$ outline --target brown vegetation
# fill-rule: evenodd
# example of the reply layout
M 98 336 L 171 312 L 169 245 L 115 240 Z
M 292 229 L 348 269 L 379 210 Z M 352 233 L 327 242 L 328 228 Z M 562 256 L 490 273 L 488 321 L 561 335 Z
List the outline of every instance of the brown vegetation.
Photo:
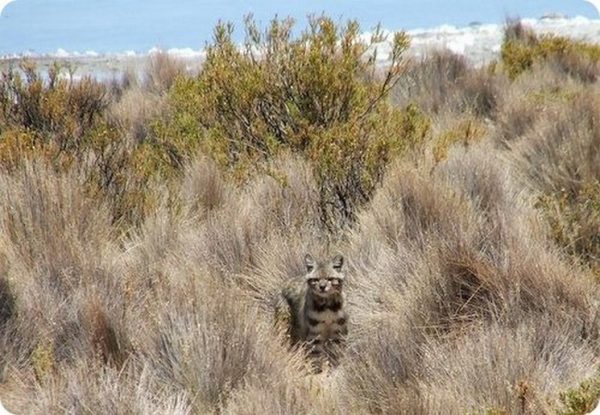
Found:
M 204 69 L 193 76 L 163 54 L 154 56 L 147 76 L 109 85 L 90 79 L 67 82 L 54 73 L 44 80 L 29 63 L 0 79 L 0 400 L 15 413 L 220 413 L 229 414 L 282 413 L 395 413 L 582 414 L 594 407 L 600 396 L 600 141 L 596 47 L 553 37 L 539 38 L 520 25 L 508 27 L 500 63 L 475 70 L 460 57 L 442 51 L 415 63 L 403 60 L 407 37 L 396 36 L 392 67 L 378 74 L 354 23 L 339 28 L 330 19 L 318 18 L 297 38 L 288 21 L 275 21 L 263 34 L 249 20 L 247 48 L 235 48 L 228 26 L 219 26 Z M 312 375 L 301 351 L 288 350 L 285 334 L 274 327 L 274 305 L 286 279 L 302 274 L 304 254 L 310 251 L 319 255 L 339 251 L 348 259 L 347 296 L 350 321 L 347 350 L 338 367 L 322 375 Z

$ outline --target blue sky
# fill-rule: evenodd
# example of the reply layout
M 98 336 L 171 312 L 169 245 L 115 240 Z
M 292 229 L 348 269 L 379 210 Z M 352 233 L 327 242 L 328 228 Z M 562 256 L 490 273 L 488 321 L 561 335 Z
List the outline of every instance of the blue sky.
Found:
M 259 0 L 248 1 L 188 0 L 16 0 L 7 6 L 0 17 L 0 55 L 30 51 L 40 53 L 54 52 L 59 48 L 74 51 L 118 52 L 128 50 L 144 52 L 155 46 L 166 48 L 201 48 L 211 37 L 212 28 L 219 19 L 235 22 L 239 28 L 244 14 L 252 13 L 259 22 L 265 23 L 276 14 L 280 16 L 294 16 L 302 25 L 307 14 L 323 12 L 332 17 L 342 19 L 357 18 L 365 31 L 379 22 L 390 30 L 424 28 L 448 24 L 463 26 L 475 21 L 486 23 L 502 23 L 506 16 L 537 17 L 552 12 L 573 16 L 581 15 L 591 18 L 599 18 L 596 9 L 582 0 L 456 0 L 408 0 L 402 1 L 380 0 L 361 1 L 357 0 L 293 0 L 289 1 Z

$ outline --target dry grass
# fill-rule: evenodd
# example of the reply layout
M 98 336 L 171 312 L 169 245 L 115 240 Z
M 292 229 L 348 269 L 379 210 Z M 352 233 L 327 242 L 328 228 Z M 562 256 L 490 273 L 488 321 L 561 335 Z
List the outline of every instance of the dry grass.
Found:
M 544 123 L 545 117 L 551 118 L 567 104 L 571 102 L 577 94 L 581 92 L 583 87 L 579 82 L 556 70 L 550 65 L 536 65 L 532 67 L 531 71 L 523 74 L 509 86 L 499 108 L 497 118 L 495 139 L 501 144 L 508 145 L 521 138 L 527 133 L 538 128 L 537 122 Z
M 9 408 L 34 413 L 87 412 L 96 407 L 108 412 L 169 413 L 292 413 L 437 412 L 458 413 L 498 408 L 509 413 L 551 412 L 560 393 L 592 374 L 598 359 L 598 287 L 571 265 L 564 263 L 545 239 L 530 201 L 521 195 L 501 159 L 489 155 L 489 147 L 456 153 L 433 170 L 401 164 L 391 170 L 371 206 L 365 209 L 347 242 L 330 241 L 329 249 L 343 249 L 351 261 L 349 294 L 352 323 L 349 353 L 335 373 L 308 377 L 302 357 L 290 352 L 272 327 L 270 309 L 282 281 L 301 272 L 302 252 L 328 249 L 315 218 L 315 187 L 305 163 L 288 158 L 278 162 L 286 180 L 261 175 L 241 188 L 226 184 L 209 160 L 198 160 L 187 169 L 178 209 L 160 208 L 119 249 L 102 210 L 89 209 L 73 177 L 57 177 L 35 163 L 22 173 L 24 180 L 7 182 L 12 207 L 24 218 L 18 223 L 5 209 L 5 222 L 14 228 L 8 263 L 20 264 L 20 271 L 7 272 L 8 294 L 16 297 L 16 313 L 9 315 L 2 333 L 18 333 L 19 347 L 4 337 L 4 377 L 8 385 L 3 397 Z M 21 183 L 34 183 L 41 196 L 34 200 Z M 53 261 L 40 256 L 48 244 L 54 247 Z M 37 209 L 36 220 L 43 223 L 26 226 L 35 216 L 24 217 L 30 209 Z M 98 376 L 89 377 L 83 367 L 98 367 Z M 36 236 L 38 229 L 62 230 Z M 123 399 L 121 390 L 130 390 L 131 399 Z M 18 191 L 29 201 L 19 204 Z M 79 235 L 95 235 L 80 241 Z
M 476 69 L 469 66 L 465 57 L 453 53 L 447 50 L 432 51 L 432 52 L 420 60 L 410 64 L 393 91 L 393 99 L 398 105 L 403 106 L 412 102 L 417 104 L 431 114 L 438 114 L 448 112 L 454 115 L 469 112 L 482 116 L 488 117 L 494 114 L 500 98 L 502 88 L 506 87 L 506 80 L 502 77 L 492 75 L 486 68 Z
M 126 89 L 120 99 L 111 106 L 111 116 L 120 127 L 128 132 L 129 137 L 136 142 L 142 142 L 149 136 L 151 128 L 150 123 L 161 115 L 167 109 L 164 100 L 161 96 L 148 92 L 143 89 L 138 87 Z
M 460 57 L 442 52 L 415 65 L 401 78 L 395 97 L 402 106 L 417 102 L 433 121 L 434 137 L 447 136 L 441 157 L 434 157 L 435 138 L 392 162 L 371 198 L 358 212 L 351 226 L 331 232 L 320 218 L 321 200 L 313 163 L 297 152 L 282 152 L 240 178 L 235 170 L 224 169 L 204 154 L 195 155 L 169 180 L 148 180 L 144 190 L 156 196 L 156 204 L 127 229 L 114 220 L 111 194 L 92 192 L 84 185 L 92 167 L 75 164 L 58 169 L 45 159 L 33 157 L 0 172 L 0 400 L 15 413 L 283 414 L 446 413 L 530 414 L 581 413 L 597 401 L 597 368 L 600 364 L 600 286 L 597 279 L 600 154 L 597 85 L 579 71 L 568 71 L 550 61 L 533 65 L 512 81 L 493 68 L 471 69 Z M 273 308 L 285 280 L 300 276 L 307 251 L 316 255 L 342 252 L 348 260 L 347 294 L 350 319 L 349 345 L 339 367 L 319 375 L 311 375 L 301 351 L 288 350 L 285 337 L 274 328 Z M 178 70 L 158 56 L 148 85 L 133 82 L 111 98 L 111 116 L 119 122 L 125 148 L 139 141 L 152 145 L 150 122 L 165 113 L 163 94 Z
M 164 93 L 169 90 L 174 83 L 176 78 L 185 73 L 185 65 L 175 57 L 171 56 L 166 51 L 158 51 L 149 56 L 142 82 L 143 87 L 148 90 L 155 93 L 160 94 Z
M 593 88 L 571 100 L 570 105 L 560 113 L 544 119 L 539 127 L 525 136 L 522 142 L 517 143 L 515 158 L 526 187 L 537 193 L 539 198 L 538 204 L 548 220 L 551 235 L 572 258 L 589 266 L 592 270 L 600 275 L 600 185 L 600 125 L 598 119 L 600 108 L 600 102 L 597 98 L 597 88 Z
M 113 94 L 115 99 L 109 111 L 110 119 L 123 130 L 128 132 L 128 137 L 138 143 L 148 138 L 152 131 L 152 123 L 167 113 L 168 109 L 165 95 L 174 83 L 177 77 L 186 74 L 185 65 L 176 58 L 163 51 L 158 51 L 149 55 L 144 68 L 139 75 L 134 69 L 127 70 L 119 81 L 113 81 Z
M 546 411 L 547 399 L 578 379 L 593 375 L 598 359 L 598 287 L 582 274 L 560 261 L 556 251 L 533 231 L 539 229 L 531 208 L 515 191 L 507 173 L 500 168 L 501 161 L 491 159 L 481 151 L 448 161 L 432 174 L 419 174 L 403 166 L 392 172 L 371 207 L 361 218 L 361 226 L 352 239 L 352 258 L 359 263 L 354 274 L 353 313 L 356 337 L 350 350 L 349 385 L 366 412 L 463 413 L 467 410 L 480 411 L 487 408 L 499 408 L 509 413 L 538 413 Z M 521 388 L 527 388 L 528 397 L 520 397 Z

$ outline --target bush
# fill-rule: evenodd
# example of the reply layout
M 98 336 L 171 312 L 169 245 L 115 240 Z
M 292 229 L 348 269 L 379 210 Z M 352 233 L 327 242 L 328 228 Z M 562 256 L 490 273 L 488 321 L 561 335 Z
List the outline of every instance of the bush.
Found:
M 127 90 L 111 105 L 107 86 L 91 78 L 85 78 L 79 81 L 67 80 L 59 76 L 61 68 L 57 63 L 48 71 L 48 79 L 44 79 L 32 62 L 24 61 L 21 65 L 21 72 L 12 69 L 3 74 L 0 83 L 0 169 L 17 170 L 30 160 L 45 160 L 56 172 L 78 171 L 82 179 L 82 185 L 87 193 L 99 199 L 108 200 L 112 208 L 113 220 L 126 226 L 140 222 L 143 216 L 156 202 L 149 185 L 158 178 L 168 181 L 183 170 L 184 160 L 174 151 L 170 140 L 159 141 L 149 133 L 152 120 L 160 115 L 163 99 L 151 92 L 144 92 L 135 86 Z M 166 64 L 158 64 L 157 72 Z
M 539 192 L 538 206 L 546 217 L 550 226 L 550 235 L 568 254 L 588 265 L 596 272 L 600 271 L 600 239 L 598 232 L 600 224 L 600 125 L 597 119 L 600 103 L 594 93 L 584 93 L 573 100 L 569 108 L 556 116 L 551 115 L 544 119 L 535 130 L 530 132 L 518 147 L 518 163 L 525 175 L 528 186 Z
M 522 73 L 530 69 L 534 63 L 544 61 L 556 66 L 569 75 L 585 82 L 595 82 L 600 72 L 600 68 L 598 64 L 600 60 L 600 46 L 563 37 L 552 35 L 537 36 L 531 29 L 527 28 L 520 22 L 508 23 L 501 48 L 501 59 L 504 69 L 510 78 L 514 79 Z
M 59 77 L 60 66 L 55 64 L 49 71 L 47 83 L 42 79 L 37 71 L 34 63 L 25 61 L 21 65 L 22 75 L 17 71 L 11 70 L 3 74 L 0 84 L 0 134 L 4 130 L 17 129 L 29 133 L 32 141 L 31 146 L 51 146 L 57 156 L 65 153 L 82 158 L 82 152 L 108 104 L 106 87 L 91 78 L 85 78 L 78 82 L 72 82 Z
M 600 374 L 597 375 L 581 383 L 578 387 L 568 390 L 560 395 L 560 400 L 564 406 L 560 412 L 561 415 L 584 415 L 594 410 L 598 404 L 600 397 Z
M 600 224 L 600 181 L 586 183 L 576 195 L 570 194 L 564 191 L 541 195 L 537 205 L 543 212 L 549 224 L 551 237 L 569 254 L 582 263 L 590 266 L 593 273 L 600 279 L 600 236 L 598 232 Z
M 394 36 L 390 67 L 379 77 L 372 49 L 383 38 L 378 31 L 369 44 L 361 39 L 359 26 L 354 22 L 338 28 L 330 18 L 310 18 L 308 29 L 296 38 L 292 34 L 293 23 L 289 20 L 274 20 L 267 31 L 262 34 L 251 19 L 246 20 L 246 45 L 240 50 L 232 40 L 233 26 L 221 24 L 216 28 L 213 43 L 207 48 L 207 57 L 203 70 L 197 78 L 180 78 L 175 84 L 170 97 L 175 117 L 160 129 L 160 137 L 178 137 L 176 147 L 183 155 L 198 146 L 223 165 L 231 166 L 239 172 L 244 172 L 285 149 L 302 154 L 312 162 L 320 188 L 322 220 L 331 227 L 353 220 L 356 208 L 368 201 L 388 162 L 412 143 L 422 140 L 430 128 L 427 118 L 414 106 L 399 110 L 390 106 L 386 98 L 402 70 L 402 55 L 408 46 L 408 38 L 403 32 Z

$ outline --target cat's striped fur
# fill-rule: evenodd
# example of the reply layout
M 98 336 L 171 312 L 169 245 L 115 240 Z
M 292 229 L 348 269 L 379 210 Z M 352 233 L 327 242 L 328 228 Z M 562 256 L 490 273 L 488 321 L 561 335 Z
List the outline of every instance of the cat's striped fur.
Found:
M 320 363 L 327 362 L 332 365 L 336 365 L 346 336 L 348 332 L 348 317 L 344 307 L 345 297 L 343 290 L 345 276 L 342 271 L 344 261 L 343 257 L 339 255 L 328 261 L 315 261 L 311 255 L 307 255 L 305 259 L 307 273 L 301 278 L 294 278 L 283 290 L 279 309 L 287 308 L 290 316 L 287 330 L 293 345 L 301 344 L 306 347 L 310 356 Z

